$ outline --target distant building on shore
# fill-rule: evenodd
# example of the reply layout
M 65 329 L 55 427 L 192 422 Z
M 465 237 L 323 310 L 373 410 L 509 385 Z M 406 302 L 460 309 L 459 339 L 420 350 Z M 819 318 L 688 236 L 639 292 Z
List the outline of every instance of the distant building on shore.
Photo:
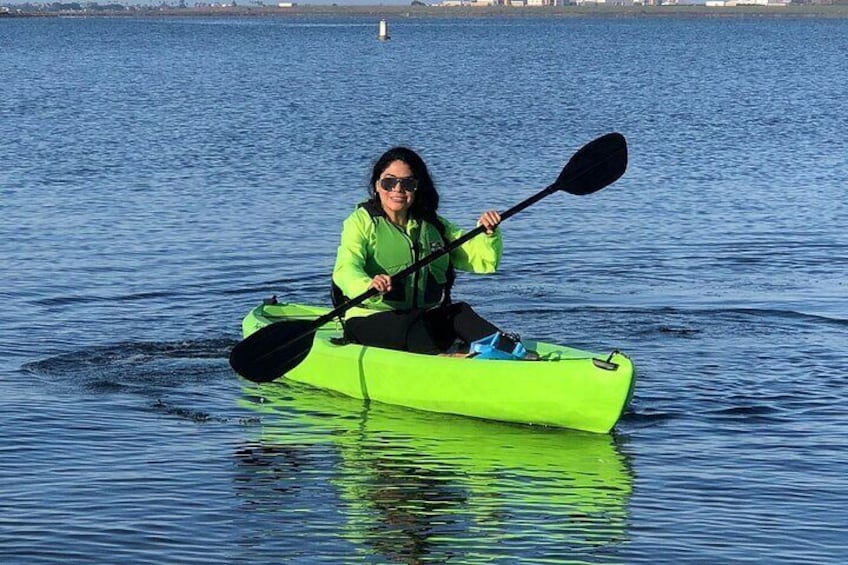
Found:
M 788 5 L 788 1 L 784 0 L 707 0 L 704 6 L 711 7 L 730 7 L 753 6 L 758 6 L 779 7 Z
M 574 0 L 444 0 L 438 5 L 449 7 L 463 6 L 478 7 L 505 6 L 515 6 L 519 7 L 528 6 L 564 6 L 570 4 L 575 4 Z M 602 2 L 605 0 L 599 0 Z

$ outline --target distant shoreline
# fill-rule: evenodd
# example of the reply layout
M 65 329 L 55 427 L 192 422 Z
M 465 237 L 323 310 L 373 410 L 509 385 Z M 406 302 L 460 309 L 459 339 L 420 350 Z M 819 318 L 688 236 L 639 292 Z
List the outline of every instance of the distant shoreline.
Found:
M 735 17 L 789 17 L 848 18 L 848 4 L 838 5 L 737 6 L 733 7 L 709 7 L 702 5 L 664 6 L 600 6 L 515 7 L 505 6 L 475 7 L 463 6 L 358 5 L 354 6 L 322 5 L 301 5 L 283 8 L 272 6 L 194 7 L 189 8 L 128 6 L 123 10 L 112 10 L 46 11 L 0 13 L 0 17 L 234 17 L 282 17 L 313 18 L 332 17 L 415 18 L 462 18 L 485 17 L 491 18 L 534 17 L 557 18 L 580 17 L 604 17 L 627 18 L 658 17 L 730 18 Z

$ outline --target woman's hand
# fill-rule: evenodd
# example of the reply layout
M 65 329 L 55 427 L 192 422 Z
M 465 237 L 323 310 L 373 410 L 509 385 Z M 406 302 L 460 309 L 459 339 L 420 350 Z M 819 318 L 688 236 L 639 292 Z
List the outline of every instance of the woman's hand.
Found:
M 488 210 L 482 214 L 478 220 L 478 225 L 482 225 L 485 229 L 487 235 L 492 235 L 501 220 L 500 214 L 495 210 Z
M 381 274 L 374 276 L 369 287 L 370 288 L 374 288 L 378 290 L 381 294 L 391 291 L 392 287 L 391 282 L 391 278 L 389 275 Z

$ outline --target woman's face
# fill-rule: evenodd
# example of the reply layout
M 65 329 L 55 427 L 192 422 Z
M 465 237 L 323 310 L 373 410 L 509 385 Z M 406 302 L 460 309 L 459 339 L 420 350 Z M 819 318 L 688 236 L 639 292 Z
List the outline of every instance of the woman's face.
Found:
M 375 184 L 375 190 L 379 196 L 382 207 L 387 214 L 405 214 L 411 206 L 414 200 L 414 190 L 417 186 L 417 182 L 410 167 L 403 161 L 395 160 L 386 167 Z

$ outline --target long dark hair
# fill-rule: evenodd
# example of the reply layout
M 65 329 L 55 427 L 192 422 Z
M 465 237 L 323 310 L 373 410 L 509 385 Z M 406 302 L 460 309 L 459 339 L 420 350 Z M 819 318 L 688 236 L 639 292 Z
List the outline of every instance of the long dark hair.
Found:
M 409 210 L 409 214 L 417 219 L 440 225 L 437 216 L 439 201 L 439 195 L 425 163 L 421 157 L 414 151 L 406 147 L 397 146 L 388 150 L 379 157 L 373 166 L 369 187 L 369 194 L 379 210 L 380 202 L 375 186 L 380 176 L 393 161 L 401 161 L 408 165 L 418 182 L 418 187 L 412 204 Z

